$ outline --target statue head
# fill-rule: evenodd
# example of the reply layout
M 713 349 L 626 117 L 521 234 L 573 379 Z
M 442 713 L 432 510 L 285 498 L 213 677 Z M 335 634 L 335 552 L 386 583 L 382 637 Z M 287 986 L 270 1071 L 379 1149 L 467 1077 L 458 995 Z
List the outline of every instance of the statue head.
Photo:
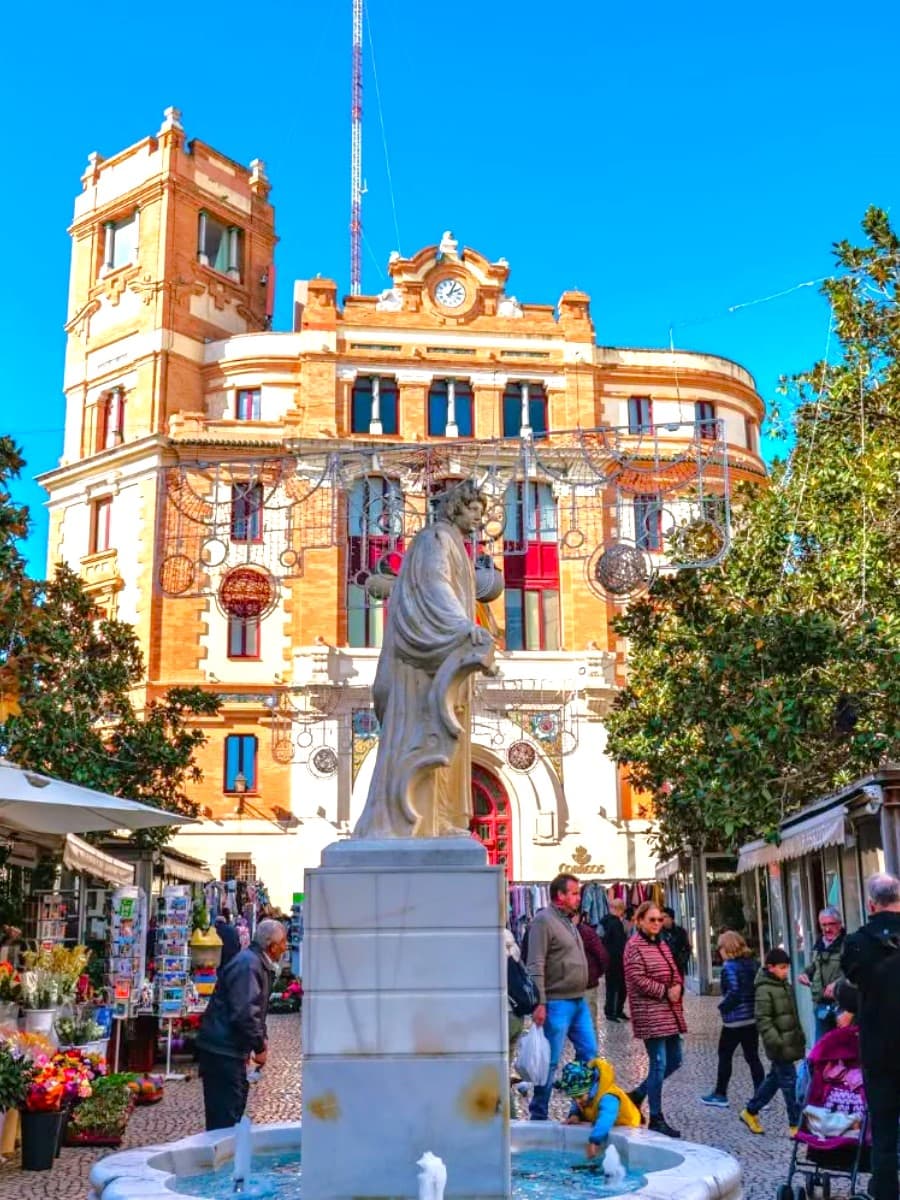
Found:
M 469 479 L 450 486 L 435 499 L 436 519 L 454 524 L 465 534 L 472 533 L 481 525 L 487 505 L 486 498 L 474 480 Z

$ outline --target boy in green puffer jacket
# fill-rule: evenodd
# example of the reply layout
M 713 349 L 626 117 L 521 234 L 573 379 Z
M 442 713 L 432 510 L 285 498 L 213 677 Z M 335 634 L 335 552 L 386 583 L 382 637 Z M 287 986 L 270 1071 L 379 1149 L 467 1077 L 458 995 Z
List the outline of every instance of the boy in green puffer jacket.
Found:
M 805 1036 L 800 1022 L 793 990 L 789 980 L 790 959 L 785 949 L 775 948 L 767 953 L 764 967 L 758 972 L 755 982 L 755 1018 L 770 1064 L 770 1070 L 739 1117 L 753 1134 L 764 1134 L 757 1115 L 772 1099 L 778 1090 L 782 1091 L 787 1109 L 791 1136 L 795 1135 L 800 1119 L 800 1107 L 796 1098 L 796 1074 L 795 1063 L 805 1056 Z

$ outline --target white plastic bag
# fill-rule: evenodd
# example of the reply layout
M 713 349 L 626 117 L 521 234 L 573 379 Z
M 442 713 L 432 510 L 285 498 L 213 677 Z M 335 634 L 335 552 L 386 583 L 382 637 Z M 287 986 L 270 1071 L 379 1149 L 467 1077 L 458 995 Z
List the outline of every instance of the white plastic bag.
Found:
M 547 1083 L 550 1066 L 550 1044 L 543 1031 L 542 1027 L 532 1024 L 529 1030 L 520 1038 L 515 1063 L 515 1069 L 522 1079 L 529 1081 L 536 1086 L 542 1086 Z

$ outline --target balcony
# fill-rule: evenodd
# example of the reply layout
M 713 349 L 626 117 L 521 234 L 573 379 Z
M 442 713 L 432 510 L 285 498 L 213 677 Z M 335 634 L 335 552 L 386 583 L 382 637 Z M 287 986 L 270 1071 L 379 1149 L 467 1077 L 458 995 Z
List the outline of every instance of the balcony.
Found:
M 101 591 L 117 591 L 124 587 L 124 582 L 120 575 L 117 560 L 117 550 L 109 549 L 85 556 L 81 559 L 80 568 L 80 575 L 86 591 L 90 592 Z

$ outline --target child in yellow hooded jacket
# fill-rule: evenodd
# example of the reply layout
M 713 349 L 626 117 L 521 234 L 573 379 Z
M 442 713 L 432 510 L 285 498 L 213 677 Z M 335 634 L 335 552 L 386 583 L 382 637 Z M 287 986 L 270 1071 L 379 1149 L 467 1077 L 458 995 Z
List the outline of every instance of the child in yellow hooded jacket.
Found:
M 572 1101 L 567 1123 L 572 1124 L 588 1123 L 592 1125 L 586 1149 L 588 1159 L 596 1157 L 614 1125 L 638 1128 L 641 1124 L 640 1111 L 624 1091 L 616 1085 L 613 1065 L 604 1059 L 595 1058 L 587 1062 L 570 1062 L 564 1067 L 558 1086 Z

